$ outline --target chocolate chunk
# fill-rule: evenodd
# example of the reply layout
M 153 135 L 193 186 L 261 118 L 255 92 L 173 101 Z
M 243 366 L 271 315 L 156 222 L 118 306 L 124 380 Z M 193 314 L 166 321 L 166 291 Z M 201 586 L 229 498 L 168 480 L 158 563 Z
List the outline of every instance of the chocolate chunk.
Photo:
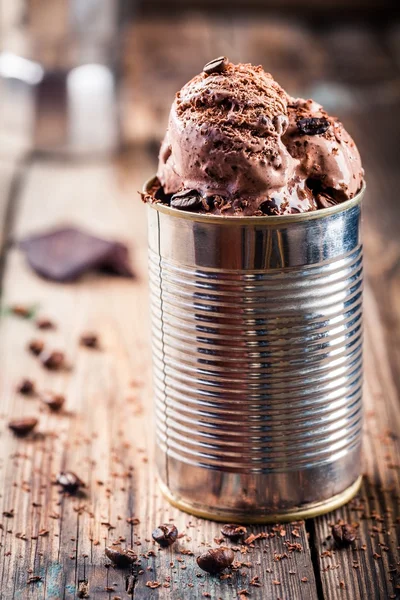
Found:
M 235 199 L 232 205 L 233 209 L 237 211 L 242 211 L 243 209 L 243 204 L 241 199 Z
M 198 208 L 202 205 L 201 198 L 200 194 L 194 190 L 184 190 L 173 195 L 171 199 L 171 207 L 181 210 L 192 210 Z
M 24 395 L 33 395 L 35 392 L 35 386 L 33 381 L 29 379 L 25 378 L 19 384 L 17 388 L 18 392 Z
M 35 272 L 47 279 L 58 282 L 74 281 L 89 270 L 100 270 L 124 277 L 134 277 L 129 262 L 128 250 L 125 244 L 96 237 L 74 227 L 68 227 L 55 230 L 42 234 L 30 236 L 20 242 L 20 247 L 25 253 L 28 263 Z
M 162 547 L 167 547 L 172 545 L 176 540 L 178 535 L 178 531 L 175 525 L 171 524 L 162 524 L 157 527 L 152 533 L 152 538 Z
M 229 62 L 228 58 L 224 56 L 220 56 L 220 57 L 214 59 L 210 61 L 203 67 L 203 71 L 207 74 L 221 73 L 222 72 L 226 70 Z
M 74 473 L 70 471 L 65 471 L 58 474 L 56 479 L 56 483 L 62 487 L 64 491 L 73 494 L 77 492 L 81 487 L 85 487 L 85 485 L 79 477 Z
M 310 118 L 303 118 L 297 121 L 296 124 L 300 134 L 305 135 L 318 135 L 322 134 L 326 132 L 330 126 L 329 122 L 326 118 L 322 117 L 312 117 Z
M 231 565 L 234 559 L 234 555 L 233 551 L 229 548 L 220 547 L 215 549 L 210 549 L 205 552 L 196 558 L 197 563 L 200 568 L 205 571 L 211 574 L 215 574 L 220 572 L 226 568 Z
M 20 437 L 24 437 L 30 433 L 36 426 L 38 422 L 38 419 L 33 417 L 26 417 L 24 418 L 13 419 L 9 421 L 8 426 L 13 432 L 16 435 Z
M 57 394 L 51 391 L 46 391 L 42 393 L 41 392 L 40 397 L 41 401 L 51 410 L 56 412 L 61 409 L 65 402 L 65 396 L 61 395 L 62 394 Z
M 226 537 L 231 540 L 236 541 L 244 537 L 247 533 L 246 527 L 238 525 L 232 524 L 227 524 L 222 527 L 221 531 L 222 535 Z
M 53 351 L 49 351 L 42 353 L 40 358 L 42 365 L 46 368 L 50 370 L 58 370 L 62 369 L 65 365 L 65 357 L 63 352 L 57 350 Z
M 41 354 L 44 348 L 44 343 L 42 340 L 38 339 L 34 339 L 30 341 L 28 345 L 28 349 L 33 355 L 38 356 Z
M 128 567 L 134 563 L 137 559 L 137 554 L 131 549 L 123 549 L 118 547 L 114 547 L 106 546 L 105 551 L 106 556 L 117 566 L 124 568 L 124 567 Z
M 338 546 L 349 546 L 355 541 L 356 537 L 356 531 L 354 527 L 346 523 L 341 524 L 333 525 L 331 529 L 333 537 Z
M 329 208 L 332 206 L 336 205 L 336 203 L 334 199 L 326 194 L 321 193 L 316 196 L 316 199 L 318 207 L 319 208 Z
M 274 199 L 268 199 L 260 204 L 259 209 L 260 210 L 261 210 L 263 214 L 271 216 L 279 214 L 279 210 L 277 205 Z
M 90 332 L 86 332 L 80 336 L 80 344 L 83 346 L 90 348 L 95 349 L 99 348 L 99 340 L 97 334 Z

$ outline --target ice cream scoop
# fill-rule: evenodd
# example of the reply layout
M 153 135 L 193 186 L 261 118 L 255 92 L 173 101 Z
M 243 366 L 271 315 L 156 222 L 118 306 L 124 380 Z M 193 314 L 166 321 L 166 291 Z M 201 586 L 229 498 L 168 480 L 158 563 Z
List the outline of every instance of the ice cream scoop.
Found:
M 263 215 L 286 214 L 310 211 L 343 201 L 354 196 L 362 185 L 363 173 L 359 154 L 353 141 L 338 120 L 329 116 L 319 105 L 310 100 L 293 99 L 261 67 L 248 64 L 233 65 L 223 56 L 206 64 L 201 74 L 197 75 L 177 93 L 171 108 L 168 129 L 161 146 L 157 176 L 160 187 L 146 199 L 164 202 L 177 209 L 225 215 Z

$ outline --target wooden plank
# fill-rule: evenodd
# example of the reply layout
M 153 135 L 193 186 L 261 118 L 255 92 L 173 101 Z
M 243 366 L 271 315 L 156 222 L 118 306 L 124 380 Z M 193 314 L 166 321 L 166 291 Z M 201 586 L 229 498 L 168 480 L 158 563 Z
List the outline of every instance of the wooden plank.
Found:
M 316 535 L 314 539 L 317 549 L 324 592 L 327 598 L 349 598 L 353 599 L 374 598 L 397 598 L 399 594 L 400 524 L 399 496 L 400 450 L 399 438 L 400 422 L 398 407 L 398 389 L 393 379 L 388 360 L 388 348 L 385 342 L 384 328 L 376 301 L 368 287 L 365 294 L 366 335 L 365 340 L 365 364 L 366 380 L 364 398 L 366 421 L 364 440 L 365 476 L 361 491 L 357 498 L 347 506 L 328 515 L 315 520 Z M 330 537 L 330 525 L 340 521 L 358 524 L 358 539 L 354 548 L 338 549 Z
M 0 543 L 0 585 L 5 598 L 75 599 L 80 581 L 87 581 L 90 598 L 103 599 L 113 597 L 195 599 L 207 597 L 228 599 L 238 597 L 240 590 L 247 589 L 251 599 L 317 599 L 313 569 L 304 524 L 289 525 L 275 531 L 275 538 L 260 540 L 236 555 L 238 560 L 249 564 L 234 571 L 230 579 L 213 578 L 200 572 L 194 557 L 220 536 L 220 525 L 191 517 L 172 508 L 163 500 L 156 486 L 153 464 L 152 406 L 149 371 L 148 296 L 146 286 L 146 231 L 143 207 L 135 192 L 155 167 L 139 152 L 123 165 L 64 166 L 56 163 L 35 163 L 27 176 L 14 233 L 15 237 L 67 221 L 88 227 L 97 233 L 125 239 L 131 247 L 138 278 L 135 282 L 91 276 L 75 284 L 57 285 L 41 280 L 28 270 L 20 253 L 13 249 L 8 256 L 4 285 L 5 303 L 39 304 L 40 313 L 57 321 L 58 330 L 40 335 L 49 347 L 59 347 L 65 351 L 72 365 L 72 372 L 49 374 L 24 349 L 29 340 L 39 334 L 31 322 L 8 316 L 1 321 L 0 352 L 1 442 L 3 465 L 0 471 L 0 488 L 6 491 L 0 499 L 0 514 L 14 510 L 14 517 L 3 516 Z M 133 592 L 125 594 L 127 572 L 105 567 L 104 546 L 120 536 L 140 553 L 143 573 L 134 578 Z M 40 401 L 16 394 L 15 387 L 22 376 L 33 378 L 39 390 L 49 388 L 66 395 L 68 405 L 62 414 L 52 414 L 40 408 Z M 61 497 L 52 481 L 62 468 L 75 471 L 88 484 L 81 498 Z M 23 440 L 16 440 L 7 429 L 8 417 L 23 415 L 40 415 L 39 435 Z M 158 523 L 173 520 L 183 536 L 171 549 L 159 551 L 151 540 L 151 531 Z M 86 329 L 98 331 L 103 349 L 97 352 L 78 347 L 79 334 Z M 249 532 L 274 532 L 272 528 L 249 527 Z M 27 585 L 28 575 L 38 575 L 43 580 Z M 300 544 L 299 551 L 289 551 L 287 541 Z M 254 576 L 259 576 L 261 587 L 249 584 Z M 159 580 L 161 587 L 153 589 L 145 584 Z M 126 522 L 129 517 L 140 518 L 136 526 Z M 37 533 L 43 529 L 49 532 L 44 537 Z
M 357 142 L 366 172 L 367 190 L 364 205 L 364 232 L 365 266 L 367 282 L 365 297 L 365 345 L 364 349 L 365 375 L 364 401 L 366 418 L 364 439 L 365 477 L 359 496 L 345 508 L 316 520 L 312 527 L 312 542 L 315 547 L 315 560 L 319 567 L 321 582 L 325 598 L 396 598 L 400 596 L 399 564 L 400 558 L 399 461 L 400 451 L 399 442 L 400 422 L 398 408 L 399 380 L 399 313 L 398 309 L 399 287 L 398 266 L 400 258 L 398 231 L 400 214 L 395 191 L 400 183 L 395 149 L 400 132 L 397 116 L 400 104 L 398 94 L 398 72 L 389 68 L 395 62 L 381 50 L 385 45 L 373 34 L 367 35 L 366 29 L 353 37 L 350 30 L 341 29 L 326 38 L 327 47 L 331 53 L 336 78 L 352 81 L 346 88 L 352 99 L 353 114 L 340 116 Z M 358 537 L 355 548 L 338 549 L 329 537 L 331 524 L 341 520 L 358 524 Z M 344 70 L 344 63 L 351 46 L 356 49 Z M 374 56 L 367 67 L 363 58 L 366 54 Z

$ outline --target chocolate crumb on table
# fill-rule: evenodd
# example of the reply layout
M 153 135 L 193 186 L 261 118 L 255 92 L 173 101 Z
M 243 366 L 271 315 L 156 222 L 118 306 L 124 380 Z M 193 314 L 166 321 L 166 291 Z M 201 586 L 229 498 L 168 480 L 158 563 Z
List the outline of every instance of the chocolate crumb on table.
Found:
M 45 405 L 51 410 L 55 412 L 59 411 L 64 406 L 65 402 L 65 395 L 55 393 L 49 390 L 40 393 L 39 395 L 42 402 Z
M 40 355 L 43 350 L 45 346 L 44 341 L 40 339 L 32 339 L 28 344 L 28 349 L 33 355 L 38 356 Z
M 58 350 L 53 350 L 51 351 L 46 351 L 40 354 L 40 359 L 41 363 L 45 368 L 49 370 L 56 371 L 63 369 L 65 366 L 65 356 L 63 352 Z
M 99 338 L 97 334 L 93 332 L 84 332 L 80 337 L 80 345 L 88 348 L 95 349 L 99 349 L 100 345 Z
M 44 330 L 48 330 L 55 329 L 56 327 L 55 323 L 51 320 L 45 317 L 41 317 L 36 320 L 35 324 L 38 329 Z
M 17 391 L 21 394 L 29 396 L 31 396 L 35 394 L 35 385 L 34 383 L 31 379 L 25 378 L 20 381 L 20 382 L 17 387 Z

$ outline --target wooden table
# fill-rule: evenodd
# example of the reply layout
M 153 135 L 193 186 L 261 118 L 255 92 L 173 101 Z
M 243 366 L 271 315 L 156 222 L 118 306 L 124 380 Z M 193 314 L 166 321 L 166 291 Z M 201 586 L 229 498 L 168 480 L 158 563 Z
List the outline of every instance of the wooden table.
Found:
M 123 99 L 123 130 L 130 147 L 116 160 L 70 161 L 37 157 L 25 140 L 15 140 L 8 130 L 0 135 L 0 206 L 2 238 L 2 309 L 14 304 L 37 305 L 39 313 L 56 321 L 56 331 L 38 332 L 32 320 L 20 319 L 3 309 L 0 326 L 0 494 L 0 599 L 71 599 L 81 597 L 110 600 L 119 598 L 191 600 L 205 598 L 265 600 L 330 599 L 383 599 L 400 597 L 399 559 L 400 311 L 399 175 L 398 160 L 400 92 L 400 28 L 394 23 L 383 32 L 367 25 L 311 30 L 305 25 L 254 18 L 209 19 L 196 14 L 167 24 L 160 20 L 140 20 L 127 37 Z M 249 533 L 268 531 L 276 536 L 257 540 L 235 556 L 243 564 L 226 577 L 210 577 L 199 570 L 194 557 L 218 538 L 221 525 L 193 518 L 168 506 L 157 489 L 153 464 L 152 396 L 150 380 L 149 316 L 146 274 L 146 237 L 145 210 L 136 192 L 154 171 L 156 153 L 174 91 L 212 56 L 227 52 L 231 59 L 260 62 L 294 93 L 313 94 L 341 116 L 359 144 L 367 173 L 368 189 L 364 207 L 364 233 L 366 260 L 365 316 L 365 479 L 359 496 L 343 509 L 310 521 L 275 527 L 249 527 Z M 13 241 L 31 232 L 68 222 L 128 242 L 138 279 L 132 281 L 92 275 L 72 284 L 51 284 L 31 273 Z M 71 372 L 50 374 L 26 350 L 27 342 L 38 336 L 49 346 L 64 349 L 72 365 Z M 39 389 L 51 389 L 66 395 L 66 408 L 60 415 L 41 408 L 39 400 L 15 392 L 21 377 L 32 377 Z M 141 570 L 127 571 L 110 567 L 104 553 L 104 546 L 118 539 L 140 553 Z M 359 524 L 356 548 L 336 549 L 329 536 L 330 524 L 340 519 Z M 87 483 L 83 495 L 76 497 L 63 496 L 52 482 L 61 469 L 73 470 Z M 159 550 L 150 539 L 155 525 L 172 520 L 183 535 L 171 549 Z M 10 416 L 39 415 L 38 434 L 17 440 L 6 427 Z M 102 349 L 96 351 L 78 346 L 79 335 L 87 328 L 99 333 Z

